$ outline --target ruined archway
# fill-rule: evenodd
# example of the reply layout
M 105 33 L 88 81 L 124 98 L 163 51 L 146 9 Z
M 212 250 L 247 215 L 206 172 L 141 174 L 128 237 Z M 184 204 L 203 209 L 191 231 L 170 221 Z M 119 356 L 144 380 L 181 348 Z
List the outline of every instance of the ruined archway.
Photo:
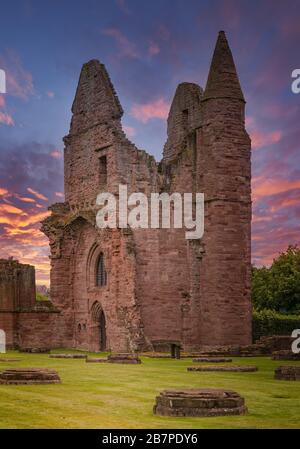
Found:
M 91 327 L 91 340 L 90 344 L 93 351 L 107 351 L 107 340 L 106 325 L 106 321 L 105 314 L 100 303 L 97 301 L 95 301 L 92 306 L 90 311 Z

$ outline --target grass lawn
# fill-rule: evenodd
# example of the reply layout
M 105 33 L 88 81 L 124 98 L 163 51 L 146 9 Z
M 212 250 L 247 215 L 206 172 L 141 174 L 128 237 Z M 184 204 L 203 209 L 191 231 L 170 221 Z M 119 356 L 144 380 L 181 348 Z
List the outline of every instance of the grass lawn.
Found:
M 300 382 L 273 380 L 275 366 L 286 364 L 299 364 L 300 362 L 287 362 L 273 361 L 266 357 L 250 358 L 234 358 L 232 363 L 245 364 L 256 364 L 260 371 L 251 373 L 209 372 L 187 372 L 186 368 L 192 365 L 192 359 L 173 360 L 142 358 L 142 365 L 90 364 L 81 359 L 50 359 L 48 354 L 27 354 L 10 351 L 4 357 L 19 357 L 23 360 L 19 362 L 0 362 L 0 370 L 11 367 L 47 367 L 57 369 L 63 384 L 54 385 L 18 386 L 0 385 L 0 428 L 187 428 L 300 428 Z M 194 388 L 220 388 L 233 389 L 245 397 L 249 412 L 246 416 L 198 418 L 172 418 L 155 416 L 152 412 L 155 397 L 161 390 L 179 387 Z M 52 352 L 72 352 L 66 350 Z

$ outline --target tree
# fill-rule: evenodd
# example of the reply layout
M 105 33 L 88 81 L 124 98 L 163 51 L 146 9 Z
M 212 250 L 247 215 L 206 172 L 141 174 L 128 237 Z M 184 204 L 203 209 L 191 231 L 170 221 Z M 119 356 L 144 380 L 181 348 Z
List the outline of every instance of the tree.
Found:
M 269 309 L 285 313 L 300 313 L 300 249 L 296 246 L 289 246 L 286 252 L 281 253 L 273 262 L 270 268 L 262 267 L 263 268 L 252 267 L 252 299 L 255 310 Z

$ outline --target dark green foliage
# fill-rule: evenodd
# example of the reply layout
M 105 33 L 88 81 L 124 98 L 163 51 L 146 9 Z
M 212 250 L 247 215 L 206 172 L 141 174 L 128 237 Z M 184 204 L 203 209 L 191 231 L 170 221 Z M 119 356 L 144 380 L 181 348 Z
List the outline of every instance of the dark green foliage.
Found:
M 49 301 L 49 298 L 45 295 L 41 294 L 43 293 L 37 292 L 36 293 L 36 300 L 39 301 Z
M 300 249 L 296 246 L 289 246 L 286 252 L 280 254 L 278 258 L 274 260 L 270 268 L 262 267 L 263 268 L 252 267 L 252 301 L 255 310 L 261 310 L 268 309 L 283 313 L 300 313 Z
M 300 329 L 300 315 L 295 315 L 281 314 L 275 311 L 271 310 L 264 310 L 260 311 L 253 311 L 252 330 L 253 340 L 254 342 L 262 336 L 281 335 L 290 335 L 294 329 Z

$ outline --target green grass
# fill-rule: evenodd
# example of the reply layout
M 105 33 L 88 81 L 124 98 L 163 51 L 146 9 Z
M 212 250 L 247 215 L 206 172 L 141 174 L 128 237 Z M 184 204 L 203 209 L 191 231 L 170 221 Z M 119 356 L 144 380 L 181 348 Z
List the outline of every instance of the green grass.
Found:
M 246 364 L 256 364 L 260 371 L 252 373 L 237 373 L 187 372 L 186 368 L 192 364 L 191 359 L 172 360 L 142 358 L 142 365 L 88 364 L 84 360 L 62 359 L 50 359 L 47 354 L 33 354 L 10 352 L 4 357 L 19 357 L 23 360 L 19 362 L 0 362 L 0 370 L 11 367 L 47 367 L 57 369 L 63 384 L 55 385 L 18 386 L 0 385 L 0 428 L 187 428 L 300 428 L 300 382 L 273 380 L 275 366 L 286 364 L 297 364 L 300 362 L 283 362 L 273 361 L 268 358 L 235 358 L 233 363 Z M 246 416 L 200 418 L 172 418 L 155 416 L 152 412 L 155 397 L 161 390 L 178 387 L 197 388 L 222 388 L 233 389 L 245 397 L 249 412 Z

